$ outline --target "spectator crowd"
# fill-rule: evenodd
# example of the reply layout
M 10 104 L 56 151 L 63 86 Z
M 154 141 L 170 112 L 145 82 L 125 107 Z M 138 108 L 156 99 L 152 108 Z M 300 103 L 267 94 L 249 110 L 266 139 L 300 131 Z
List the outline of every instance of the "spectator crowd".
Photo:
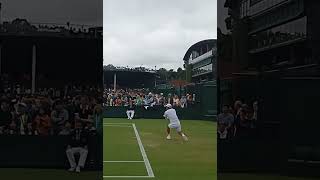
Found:
M 100 131 L 102 128 L 100 124 L 102 120 L 102 101 L 100 97 L 102 92 L 97 88 L 93 87 L 71 86 L 67 86 L 61 89 L 53 88 L 48 88 L 38 89 L 35 93 L 31 94 L 31 90 L 17 85 L 13 87 L 8 87 L 0 89 L 0 101 L 1 105 L 0 112 L 0 135 L 36 135 L 40 136 L 61 135 L 70 135 L 75 127 L 76 122 L 81 122 L 82 128 L 94 131 Z
M 171 94 L 165 95 L 162 93 L 156 93 L 152 92 L 148 89 L 119 89 L 115 91 L 112 89 L 105 89 L 103 97 L 104 101 L 104 106 L 127 106 L 132 103 L 136 106 L 152 107 L 157 106 L 162 106 L 162 107 L 167 104 L 172 104 L 173 107 L 179 108 L 183 108 L 192 107 L 195 103 L 195 94 L 190 94 L 182 95 L 180 98 L 179 96 L 175 94 Z
M 242 102 L 238 100 L 239 101 L 235 101 L 234 106 L 232 107 L 228 105 L 224 105 L 222 108 L 222 112 L 217 116 L 218 128 L 218 135 L 219 139 L 229 139 L 245 137 L 251 136 L 250 135 L 253 129 L 255 129 L 258 117 L 258 101 L 254 101 L 251 106 Z

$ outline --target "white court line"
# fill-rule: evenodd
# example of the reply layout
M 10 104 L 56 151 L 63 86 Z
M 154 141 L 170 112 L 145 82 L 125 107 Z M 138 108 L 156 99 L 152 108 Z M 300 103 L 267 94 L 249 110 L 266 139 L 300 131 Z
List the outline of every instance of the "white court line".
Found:
M 143 158 L 143 161 L 104 161 L 104 163 L 109 163 L 107 162 L 114 163 L 118 163 L 122 162 L 125 163 L 129 163 L 136 162 L 136 163 L 140 162 L 144 162 L 145 166 L 147 170 L 148 176 L 103 176 L 103 178 L 153 178 L 155 177 L 151 166 L 146 154 L 145 150 L 142 143 L 140 136 L 134 123 L 104 123 L 104 125 L 123 125 L 128 124 L 132 125 L 128 127 L 132 127 L 134 129 L 135 135 L 137 139 L 139 147 L 140 150 Z
M 105 163 L 140 163 L 145 161 L 102 161 Z
M 136 135 L 139 146 L 143 159 L 145 163 L 145 164 L 148 174 L 149 177 L 155 177 L 151 166 L 149 161 L 147 157 L 147 155 L 144 148 L 138 132 L 136 127 L 134 123 L 132 124 L 135 134 Z
M 147 176 L 103 176 L 103 178 L 153 178 L 155 177 Z

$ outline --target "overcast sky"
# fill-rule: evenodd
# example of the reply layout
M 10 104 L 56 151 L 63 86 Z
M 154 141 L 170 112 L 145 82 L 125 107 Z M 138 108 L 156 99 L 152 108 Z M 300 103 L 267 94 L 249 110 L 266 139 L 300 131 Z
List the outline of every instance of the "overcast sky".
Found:
M 131 67 L 142 66 L 153 68 L 157 65 L 157 69 L 162 67 L 170 69 L 176 69 L 183 66 L 183 57 L 189 47 L 198 42 L 205 39 L 215 39 L 217 27 L 217 0 L 104 0 L 104 65 L 111 64 L 118 66 L 127 66 Z
M 97 25 L 103 25 L 103 5 L 102 7 L 103 0 L 0 0 L 2 4 L 2 10 L 1 15 L 4 20 L 12 20 L 16 18 L 24 18 L 31 22 L 42 23 L 60 23 L 64 24 L 67 22 L 74 24 Z

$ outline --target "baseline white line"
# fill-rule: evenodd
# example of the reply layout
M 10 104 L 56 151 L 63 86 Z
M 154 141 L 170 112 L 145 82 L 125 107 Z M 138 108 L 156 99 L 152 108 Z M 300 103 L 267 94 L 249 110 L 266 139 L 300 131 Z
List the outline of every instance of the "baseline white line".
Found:
M 142 142 L 140 138 L 140 136 L 134 123 L 132 123 L 132 124 L 135 134 L 137 138 L 138 143 L 143 159 L 145 163 L 146 168 L 148 173 L 148 177 L 155 177 L 151 166 L 149 161 L 147 157 L 147 155 L 143 146 Z
M 140 163 L 145 161 L 102 161 L 105 163 Z
M 154 177 L 148 176 L 103 176 L 103 178 L 152 178 Z

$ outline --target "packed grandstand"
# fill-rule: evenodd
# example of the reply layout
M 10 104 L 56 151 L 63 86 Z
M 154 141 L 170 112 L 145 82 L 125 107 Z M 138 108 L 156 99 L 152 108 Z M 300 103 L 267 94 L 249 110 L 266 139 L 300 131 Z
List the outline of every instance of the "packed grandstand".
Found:
M 69 135 L 74 127 L 75 121 L 81 121 L 84 128 L 93 131 L 101 131 L 101 126 L 99 126 L 102 114 L 101 99 L 98 94 L 102 91 L 95 87 L 75 86 L 67 86 L 63 89 L 53 88 L 48 88 L 38 89 L 35 94 L 31 94 L 30 89 L 16 85 L 16 86 L 3 89 L 0 93 L 1 110 L 0 111 L 0 134 L 5 135 L 37 135 L 41 136 L 64 135 Z
M 104 97 L 104 106 L 128 106 L 130 102 L 137 106 L 148 106 L 155 107 L 160 106 L 162 107 L 168 103 L 173 105 L 173 107 L 180 108 L 185 108 L 193 106 L 195 103 L 195 95 L 193 94 L 188 94 L 180 96 L 176 94 L 172 94 L 170 93 L 166 95 L 163 93 L 155 93 L 148 89 L 120 89 L 116 90 L 112 89 L 105 89 L 103 97 Z

